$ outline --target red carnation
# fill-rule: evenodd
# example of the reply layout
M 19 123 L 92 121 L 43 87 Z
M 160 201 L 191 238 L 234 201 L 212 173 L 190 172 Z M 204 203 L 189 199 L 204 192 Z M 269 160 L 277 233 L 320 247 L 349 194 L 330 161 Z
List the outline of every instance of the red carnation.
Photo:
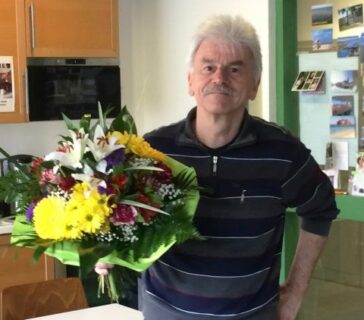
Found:
M 161 162 L 159 162 L 156 166 L 164 171 L 156 171 L 153 173 L 153 177 L 161 183 L 163 183 L 168 184 L 172 182 L 173 176 L 171 169 L 165 164 Z
M 143 208 L 138 208 L 139 211 L 145 222 L 148 222 L 158 214 L 156 213 L 158 212 Z M 146 195 L 140 194 L 138 198 L 138 201 L 144 204 L 157 208 L 159 208 L 159 205 L 152 203 Z
M 60 181 L 59 185 L 61 189 L 67 192 L 68 191 L 75 185 L 76 181 L 73 177 L 69 176 L 65 176 L 67 177 L 61 177 L 61 181 Z
M 130 224 L 134 224 L 136 219 L 136 215 L 137 213 L 134 207 L 128 206 L 130 205 L 121 204 L 117 204 L 117 207 L 114 209 L 110 218 L 110 221 L 115 225 Z
M 40 174 L 40 167 L 41 165 L 44 161 L 44 159 L 39 157 L 37 158 L 36 158 L 31 162 L 30 171 L 32 173 L 36 174 Z

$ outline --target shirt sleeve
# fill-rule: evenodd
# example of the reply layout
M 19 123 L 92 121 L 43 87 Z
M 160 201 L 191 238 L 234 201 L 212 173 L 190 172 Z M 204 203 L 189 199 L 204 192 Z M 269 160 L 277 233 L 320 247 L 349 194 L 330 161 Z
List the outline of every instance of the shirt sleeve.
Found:
M 299 142 L 294 153 L 294 158 L 292 162 L 292 166 L 287 178 L 282 185 L 283 198 L 287 207 L 296 208 L 296 212 L 301 218 L 301 228 L 308 232 L 324 236 L 328 236 L 332 220 L 336 218 L 339 212 L 336 203 L 334 190 L 330 180 L 322 171 L 319 166 L 311 155 L 310 151 L 303 144 Z

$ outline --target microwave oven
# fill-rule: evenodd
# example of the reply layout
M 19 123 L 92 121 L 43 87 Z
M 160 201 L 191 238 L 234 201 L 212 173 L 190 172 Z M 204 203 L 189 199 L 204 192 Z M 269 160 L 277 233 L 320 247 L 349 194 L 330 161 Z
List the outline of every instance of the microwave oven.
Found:
M 98 102 L 100 102 L 104 112 L 109 107 L 113 108 L 107 117 L 114 117 L 118 114 L 121 104 L 120 69 L 117 59 L 99 58 L 29 58 L 27 62 L 27 104 L 29 117 L 29 121 L 62 120 L 62 113 L 71 119 L 79 119 L 85 114 L 90 114 L 92 118 L 98 118 Z

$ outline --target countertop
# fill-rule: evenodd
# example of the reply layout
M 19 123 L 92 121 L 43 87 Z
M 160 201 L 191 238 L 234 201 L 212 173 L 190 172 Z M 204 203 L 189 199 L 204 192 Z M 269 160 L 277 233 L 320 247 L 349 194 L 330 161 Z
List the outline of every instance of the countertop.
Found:
M 14 217 L 7 217 L 5 218 L 1 218 L 0 221 L 0 235 L 3 234 L 10 234 L 12 232 L 13 222 Z

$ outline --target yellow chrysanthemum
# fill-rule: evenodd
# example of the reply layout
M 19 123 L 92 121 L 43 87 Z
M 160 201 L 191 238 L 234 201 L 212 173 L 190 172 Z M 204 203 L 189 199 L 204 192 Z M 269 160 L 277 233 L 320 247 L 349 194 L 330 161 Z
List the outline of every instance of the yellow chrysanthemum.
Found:
M 65 238 L 66 219 L 66 215 L 65 210 L 66 202 L 63 198 L 55 197 L 50 196 L 41 200 L 34 209 L 34 216 L 33 218 L 35 230 L 39 237 L 43 239 L 49 239 L 60 240 Z
M 34 224 L 35 230 L 39 237 L 43 239 L 63 240 L 64 239 L 81 239 L 84 233 L 95 233 L 102 231 L 106 232 L 110 229 L 107 217 L 111 214 L 111 208 L 107 205 L 108 196 L 100 194 L 86 183 L 77 183 L 74 187 L 70 198 L 67 202 L 66 199 L 60 197 L 52 196 L 42 199 L 37 205 L 34 210 Z
M 85 233 L 95 233 L 99 231 L 104 231 L 108 229 L 108 222 L 107 218 L 111 212 L 111 208 L 107 205 L 108 196 L 99 193 L 95 190 L 91 189 L 87 183 L 79 183 L 74 186 L 72 195 L 67 205 L 66 211 L 72 212 L 72 216 L 77 217 L 80 230 Z
M 119 144 L 122 144 L 126 146 L 126 150 L 135 154 L 141 157 L 151 158 L 160 161 L 164 161 L 165 157 L 165 154 L 151 147 L 149 143 L 142 138 L 134 134 L 131 135 L 125 132 L 123 133 L 114 131 L 111 136 L 117 136 Z

